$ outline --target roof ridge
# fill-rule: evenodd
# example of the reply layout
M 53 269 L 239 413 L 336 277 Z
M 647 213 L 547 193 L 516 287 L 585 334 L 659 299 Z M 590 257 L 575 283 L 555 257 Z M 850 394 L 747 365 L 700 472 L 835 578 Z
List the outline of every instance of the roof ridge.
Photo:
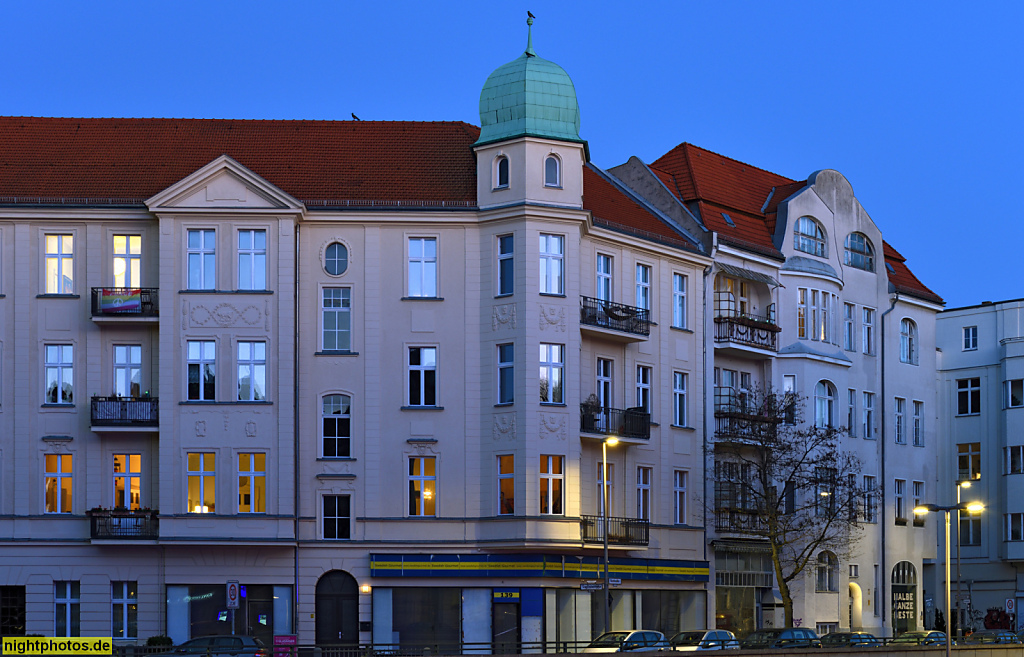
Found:
M 124 117 L 112 116 L 108 117 L 46 116 L 0 115 L 0 120 L 58 121 L 62 122 L 85 121 L 107 122 L 114 121 L 145 122 L 213 122 L 268 123 L 282 124 L 299 123 L 334 124 L 346 123 L 379 124 L 423 124 L 460 125 L 478 128 L 475 124 L 460 120 L 390 120 L 386 119 L 374 120 L 328 119 L 308 119 L 304 118 L 286 119 L 258 118 L 193 117 Z
M 743 166 L 787 180 L 789 183 L 800 182 L 774 172 L 722 154 L 696 145 L 685 141 L 682 145 L 694 149 L 702 151 L 709 154 L 717 156 Z

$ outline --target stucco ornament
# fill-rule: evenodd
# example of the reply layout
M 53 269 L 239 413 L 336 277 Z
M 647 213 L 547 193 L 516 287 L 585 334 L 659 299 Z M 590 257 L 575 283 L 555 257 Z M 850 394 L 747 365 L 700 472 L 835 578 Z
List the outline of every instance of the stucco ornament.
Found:
M 566 416 L 563 414 L 545 413 L 541 413 L 539 417 L 540 421 L 540 439 L 546 439 L 550 438 L 563 441 L 566 440 Z
M 503 328 L 515 329 L 517 325 L 517 317 L 515 304 L 503 304 L 492 307 L 492 330 L 497 330 Z
M 246 422 L 245 427 L 245 432 L 247 437 L 252 438 L 256 436 L 257 430 L 257 426 L 256 422 L 251 419 Z
M 566 313 L 565 308 L 560 306 L 539 304 L 539 330 L 544 331 L 551 330 L 555 332 L 566 332 Z
M 506 439 L 513 441 L 516 439 L 516 417 L 514 413 L 496 414 L 494 418 L 492 433 L 495 441 Z
M 202 420 L 195 421 L 195 435 L 198 437 L 206 437 L 207 427 L 206 422 Z
M 240 310 L 231 304 L 227 303 L 220 303 L 211 309 L 204 305 L 194 305 L 189 312 L 189 316 L 192 326 L 203 326 L 216 325 L 222 327 L 235 327 L 254 326 L 260 323 L 263 314 L 257 306 L 250 305 Z

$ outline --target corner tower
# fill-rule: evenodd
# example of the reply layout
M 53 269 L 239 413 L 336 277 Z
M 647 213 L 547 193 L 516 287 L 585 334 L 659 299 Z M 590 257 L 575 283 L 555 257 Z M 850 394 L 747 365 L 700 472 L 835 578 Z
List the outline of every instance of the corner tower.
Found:
M 523 203 L 537 203 L 576 208 L 582 208 L 582 166 L 588 159 L 586 142 L 579 137 L 579 110 L 574 86 L 568 74 L 558 65 L 537 56 L 532 46 L 532 25 L 534 20 L 531 15 L 527 21 L 529 27 L 527 48 L 520 57 L 499 67 L 488 78 L 480 94 L 480 136 L 474 147 L 477 156 L 478 204 L 482 208 Z

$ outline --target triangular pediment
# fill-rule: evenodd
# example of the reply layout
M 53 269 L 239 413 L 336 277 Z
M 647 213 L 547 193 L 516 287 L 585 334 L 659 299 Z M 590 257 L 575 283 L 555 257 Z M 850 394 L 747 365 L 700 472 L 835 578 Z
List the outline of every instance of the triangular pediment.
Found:
M 226 155 L 222 155 L 202 168 L 147 200 L 146 204 L 153 213 L 160 210 L 191 211 L 207 211 L 270 210 L 302 212 L 302 203 Z

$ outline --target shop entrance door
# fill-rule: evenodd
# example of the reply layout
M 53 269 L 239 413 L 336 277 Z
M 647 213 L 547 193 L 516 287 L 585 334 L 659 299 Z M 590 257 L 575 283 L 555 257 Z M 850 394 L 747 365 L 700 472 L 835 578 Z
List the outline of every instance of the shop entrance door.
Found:
M 345 571 L 331 571 L 324 574 L 317 583 L 315 594 L 315 637 L 318 646 L 346 644 L 351 645 L 359 644 L 358 624 L 358 588 L 355 579 Z
M 493 654 L 506 655 L 520 653 L 520 620 L 519 615 L 520 607 L 519 603 L 499 602 L 495 601 L 493 605 L 493 616 L 492 620 L 493 636 Z

